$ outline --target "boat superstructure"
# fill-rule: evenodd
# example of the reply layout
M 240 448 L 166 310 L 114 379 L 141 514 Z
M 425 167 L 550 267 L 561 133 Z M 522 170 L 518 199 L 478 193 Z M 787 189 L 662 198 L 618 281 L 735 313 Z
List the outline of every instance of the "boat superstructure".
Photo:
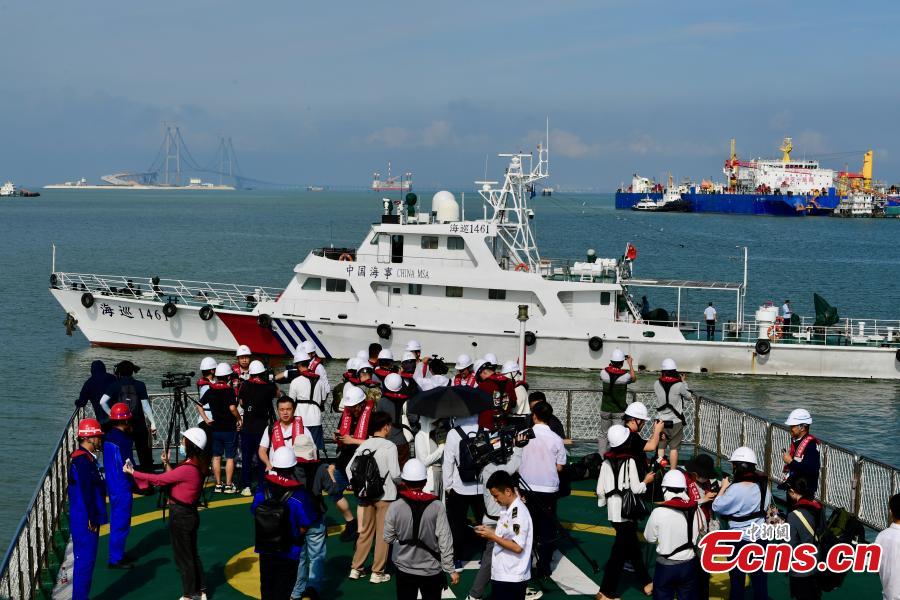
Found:
M 462 352 L 519 356 L 524 338 L 526 364 L 550 367 L 590 368 L 605 364 L 616 347 L 634 356 L 637 364 L 654 369 L 664 358 L 674 356 L 683 371 L 854 377 L 900 378 L 900 322 L 864 321 L 861 334 L 854 319 L 830 323 L 801 321 L 783 332 L 768 310 L 745 318 L 746 266 L 742 282 L 710 282 L 634 277 L 636 251 L 630 243 L 621 257 L 599 258 L 590 253 L 585 261 L 554 261 L 541 256 L 531 224 L 535 214 L 530 205 L 535 184 L 548 176 L 548 150 L 540 146 L 536 154 L 500 154 L 508 163 L 502 181 L 476 181 L 483 204 L 480 218 L 467 219 L 451 192 L 437 192 L 427 213 L 412 201 L 400 206 L 386 200 L 379 222 L 372 225 L 358 248 L 315 248 L 294 269 L 294 275 L 283 290 L 225 284 L 69 273 L 53 270 L 51 292 L 92 344 L 228 351 L 244 343 L 260 354 L 291 354 L 301 341 L 311 340 L 326 358 L 348 358 L 374 339 L 399 352 L 410 338 L 419 340 L 427 350 L 451 358 Z M 681 319 L 681 290 L 718 290 L 734 294 L 737 320 L 726 324 L 724 339 L 701 340 L 701 324 Z M 632 290 L 647 287 L 677 289 L 679 301 L 675 314 L 659 320 L 644 319 L 632 298 Z M 527 321 L 521 321 L 521 306 L 528 306 Z
M 373 173 L 373 180 L 370 189 L 377 192 L 393 191 L 408 192 L 412 191 L 412 173 L 408 172 L 401 176 L 391 175 L 391 162 L 389 161 L 387 167 L 387 176 L 382 181 L 380 172 Z

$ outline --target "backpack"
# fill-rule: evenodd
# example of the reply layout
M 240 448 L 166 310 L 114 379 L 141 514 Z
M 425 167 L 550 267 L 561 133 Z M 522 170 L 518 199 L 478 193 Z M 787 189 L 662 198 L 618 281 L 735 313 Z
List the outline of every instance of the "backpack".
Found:
M 815 539 L 818 550 L 818 556 L 823 557 L 827 556 L 833 546 L 840 544 L 849 544 L 854 545 L 865 542 L 865 528 L 857 518 L 843 508 L 838 508 L 833 512 L 828 520 L 818 530 L 814 530 L 812 526 L 806 519 L 801 512 L 795 511 L 802 524 Z M 820 589 L 825 592 L 833 591 L 841 586 L 848 572 L 816 571 L 815 576 Z
M 350 483 L 354 493 L 359 500 L 364 500 L 373 502 L 379 500 L 384 494 L 384 483 L 388 475 L 382 477 L 373 450 L 364 448 L 354 460 L 351 469 Z
M 292 494 L 292 490 L 288 490 L 278 497 L 273 497 L 268 487 L 265 491 L 265 499 L 256 508 L 254 516 L 255 522 L 255 538 L 256 550 L 261 553 L 280 553 L 289 552 L 292 546 L 299 542 L 294 534 L 290 516 L 290 510 L 287 504 Z
M 128 406 L 132 413 L 136 415 L 142 408 L 135 383 L 120 383 L 120 386 L 117 403 L 124 403 Z
M 417 547 L 429 553 L 438 563 L 442 562 L 440 553 L 427 545 L 420 537 L 420 527 L 423 514 L 435 499 L 423 501 L 414 501 L 401 496 L 401 500 L 405 502 L 409 507 L 412 513 L 413 525 L 412 533 L 411 537 L 404 540 L 399 540 L 399 545 L 403 546 L 412 545 Z
M 472 440 L 484 431 L 480 426 L 477 433 L 467 434 L 459 425 L 453 428 L 460 437 L 458 460 L 458 472 L 462 483 L 471 484 L 477 483 L 479 470 L 470 449 L 469 444 Z

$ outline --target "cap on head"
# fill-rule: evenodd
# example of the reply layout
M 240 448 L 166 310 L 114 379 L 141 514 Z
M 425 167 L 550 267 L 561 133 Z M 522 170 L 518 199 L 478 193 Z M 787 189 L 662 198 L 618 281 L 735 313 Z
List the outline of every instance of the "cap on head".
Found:
M 342 404 L 346 407 L 355 406 L 365 401 L 366 397 L 365 392 L 361 389 L 355 386 L 345 385 L 342 398 Z
M 667 358 L 662 361 L 661 368 L 662 371 L 666 371 L 677 370 L 677 366 L 674 360 L 670 358 Z
M 249 356 L 253 355 L 250 349 L 247 345 L 240 345 L 237 349 L 236 353 L 236 357 Z
M 215 377 L 224 377 L 232 375 L 233 371 L 232 367 L 228 363 L 222 362 L 216 366 L 215 373 Z
M 253 360 L 250 364 L 248 369 L 250 375 L 257 375 L 263 373 L 266 369 L 264 365 L 261 361 L 257 360 Z
M 401 362 L 410 361 L 415 361 L 416 357 L 411 351 L 407 351 L 402 355 Z
M 643 420 L 649 420 L 649 413 L 645 404 L 641 402 L 633 402 L 627 406 L 625 413 L 626 416 L 636 419 Z
M 207 434 L 201 429 L 197 427 L 192 427 L 182 432 L 182 436 L 190 441 L 201 450 L 205 450 L 207 443 Z
M 686 479 L 683 473 L 679 470 L 675 469 L 670 469 L 664 476 L 661 484 L 663 488 L 682 489 L 686 489 Z
M 420 342 L 416 340 L 410 340 L 406 346 L 406 350 L 410 352 L 421 351 L 422 347 Z
M 789 426 L 800 425 L 812 425 L 812 418 L 809 412 L 805 409 L 799 408 L 791 411 L 785 422 L 785 424 Z
M 286 469 L 294 467 L 297 463 L 297 459 L 291 446 L 283 445 L 275 450 L 272 455 L 271 463 L 273 467 Z
M 755 453 L 750 447 L 739 447 L 730 455 L 729 462 L 733 463 L 738 462 L 744 462 L 757 465 L 757 458 Z
M 78 426 L 77 437 L 81 438 L 102 437 L 103 433 L 99 421 L 96 419 L 91 418 L 81 419 Z
M 625 356 L 624 352 L 617 348 L 613 352 L 610 360 L 613 362 L 620 362 L 625 360 Z
M 112 406 L 110 413 L 110 420 L 115 421 L 126 421 L 132 418 L 132 413 L 128 405 L 122 401 Z
M 394 373 L 390 373 L 384 380 L 385 387 L 390 391 L 394 392 L 398 392 L 402 387 L 402 378 L 400 374 Z
M 624 444 L 630 436 L 630 430 L 625 426 L 616 424 L 611 426 L 607 432 L 607 437 L 610 447 L 618 447 Z
M 473 362 L 472 358 L 466 354 L 462 354 L 457 357 L 456 364 L 456 370 L 463 370 L 472 366 Z
M 393 360 L 394 358 L 391 350 L 387 348 L 380 350 L 378 356 L 378 360 Z
M 402 480 L 408 482 L 413 483 L 422 482 L 427 480 L 427 474 L 425 465 L 418 459 L 412 458 L 407 461 L 402 470 L 401 475 Z
M 516 361 L 506 361 L 503 365 L 501 370 L 501 374 L 506 375 L 510 375 L 516 373 L 520 371 L 520 367 Z
M 212 357 L 206 357 L 201 361 L 200 368 L 201 372 L 209 370 L 215 370 L 218 364 L 216 360 Z

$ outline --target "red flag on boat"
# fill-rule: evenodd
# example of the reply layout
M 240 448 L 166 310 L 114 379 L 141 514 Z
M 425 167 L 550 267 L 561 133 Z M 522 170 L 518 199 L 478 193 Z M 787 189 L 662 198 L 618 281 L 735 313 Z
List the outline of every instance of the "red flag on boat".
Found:
M 636 259 L 637 252 L 635 247 L 629 243 L 626 249 L 625 258 L 632 261 Z

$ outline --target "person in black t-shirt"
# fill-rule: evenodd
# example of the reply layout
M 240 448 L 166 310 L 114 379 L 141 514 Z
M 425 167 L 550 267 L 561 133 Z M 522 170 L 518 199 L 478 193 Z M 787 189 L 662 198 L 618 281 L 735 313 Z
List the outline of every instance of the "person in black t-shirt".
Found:
M 645 404 L 639 402 L 635 402 L 628 405 L 623 418 L 623 423 L 630 432 L 629 438 L 624 445 L 628 453 L 638 457 L 636 461 L 639 473 L 642 477 L 647 473 L 649 466 L 646 456 L 646 452 L 655 452 L 659 444 L 660 437 L 665 424 L 659 420 L 654 423 L 652 436 L 648 439 L 641 437 L 640 433 L 649 419 L 649 414 Z
M 262 362 L 254 359 L 248 366 L 249 377 L 239 389 L 239 402 L 244 411 L 240 440 L 242 463 L 241 480 L 242 496 L 252 496 L 251 483 L 255 480 L 258 486 L 263 482 L 265 467 L 259 459 L 258 450 L 262 436 L 268 425 L 275 420 L 273 402 L 281 393 L 277 385 L 260 377 L 266 370 Z
M 237 409 L 237 399 L 233 388 L 228 382 L 228 377 L 232 372 L 231 366 L 223 362 L 218 365 L 215 373 L 217 381 L 213 383 L 204 395 L 204 399 L 208 404 L 213 417 L 212 431 L 213 435 L 213 454 L 212 468 L 216 482 L 215 491 L 231 494 L 236 493 L 236 489 L 232 482 L 234 470 L 234 460 L 237 443 L 237 432 L 241 429 L 242 421 Z M 226 461 L 225 468 L 226 484 L 222 486 L 221 465 L 223 455 Z

